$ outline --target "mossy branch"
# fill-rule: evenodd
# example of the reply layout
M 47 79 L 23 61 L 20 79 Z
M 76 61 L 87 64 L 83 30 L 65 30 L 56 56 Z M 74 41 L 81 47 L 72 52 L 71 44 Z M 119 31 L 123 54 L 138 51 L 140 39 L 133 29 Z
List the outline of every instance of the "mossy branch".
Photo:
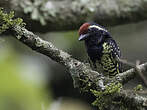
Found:
M 31 22 L 30 26 L 32 30 L 39 31 L 43 31 L 47 32 L 53 30 L 67 30 L 76 29 L 83 23 L 87 21 L 94 21 L 102 25 L 107 26 L 114 26 L 123 24 L 128 23 L 141 22 L 139 21 L 147 20 L 147 1 L 145 0 L 1 0 L 0 3 L 0 7 L 4 7 L 8 10 L 15 10 L 17 14 L 17 16 L 22 17 L 24 18 L 26 23 L 30 23 L 31 20 Z M 41 27 L 40 29 L 36 28 L 36 26 Z
M 14 11 L 12 11 L 8 14 L 3 12 L 3 10 L 4 9 L 0 8 L 0 34 L 4 32 L 10 28 L 16 25 L 25 26 L 25 23 L 23 23 L 23 19 L 19 18 L 16 18 L 15 20 L 14 15 Z
M 42 39 L 37 35 L 29 31 L 22 26 L 20 22 L 12 25 L 8 25 L 8 29 L 12 31 L 9 32 L 17 39 L 21 42 L 25 44 L 33 50 L 47 56 L 53 60 L 59 63 L 67 68 L 74 82 L 74 86 L 80 88 L 83 92 L 87 92 L 96 96 L 96 101 L 93 103 L 96 105 L 100 108 L 103 109 L 106 103 L 108 107 L 112 105 L 114 104 L 110 103 L 111 102 L 119 102 L 121 103 L 121 107 L 127 108 L 131 110 L 130 107 L 133 107 L 134 110 L 145 110 L 147 106 L 147 98 L 139 96 L 138 94 L 134 93 L 133 92 L 129 94 L 124 90 L 122 88 L 122 84 L 125 83 L 131 79 L 135 78 L 135 69 L 131 69 L 125 72 L 119 74 L 113 78 L 112 79 L 105 77 L 99 73 L 95 71 L 94 71 L 87 65 L 86 65 L 82 62 L 75 59 L 69 54 L 57 48 L 50 42 L 46 41 Z M 7 17 L 7 21 L 2 17 L 6 15 L 2 10 L 0 16 L 1 23 L 8 24 L 11 20 L 13 23 L 13 21 L 12 17 Z M 147 71 L 147 63 L 141 65 L 139 65 L 138 68 L 141 71 Z M 105 102 L 104 97 L 109 97 L 109 100 L 109 102 L 106 101 Z M 119 103 L 115 103 L 116 106 Z M 109 110 L 113 109 L 110 107 Z M 129 104 L 129 107 L 126 106 Z M 105 103 L 101 103 L 101 101 L 103 102 Z

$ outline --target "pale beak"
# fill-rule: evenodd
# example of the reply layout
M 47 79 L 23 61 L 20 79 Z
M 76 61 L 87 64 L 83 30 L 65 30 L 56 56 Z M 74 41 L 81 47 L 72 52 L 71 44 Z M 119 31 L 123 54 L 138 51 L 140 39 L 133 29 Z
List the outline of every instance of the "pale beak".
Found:
M 77 40 L 81 41 L 86 39 L 89 35 L 89 32 L 88 34 L 84 34 L 80 35 L 79 39 Z

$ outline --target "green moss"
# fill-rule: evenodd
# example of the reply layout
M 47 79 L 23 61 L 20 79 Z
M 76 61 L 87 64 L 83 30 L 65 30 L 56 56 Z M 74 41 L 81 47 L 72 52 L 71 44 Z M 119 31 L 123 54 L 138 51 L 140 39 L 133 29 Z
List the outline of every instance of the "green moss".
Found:
M 99 109 L 102 110 L 105 108 L 107 108 L 108 105 L 110 105 L 110 103 L 113 103 L 112 98 L 112 96 L 116 93 L 120 92 L 121 88 L 122 88 L 122 84 L 119 83 L 115 84 L 117 83 L 112 83 L 109 85 L 107 85 L 105 90 L 103 91 L 91 90 L 91 93 L 95 95 L 93 96 L 96 96 L 96 100 L 92 103 L 92 105 L 97 106 L 98 106 Z
M 83 78 L 85 79 L 82 78 L 79 80 L 81 85 L 80 88 L 80 90 L 84 92 L 88 92 L 89 89 L 87 88 L 90 88 L 92 84 L 91 83 L 87 77 Z
M 93 94 L 96 98 L 94 102 L 91 104 L 98 107 L 99 109 L 100 110 L 104 110 L 106 107 L 107 109 L 110 104 L 120 105 L 121 103 L 122 102 L 117 102 L 112 99 L 114 95 L 114 94 L 119 93 L 122 88 L 122 84 L 118 82 L 112 82 L 108 84 L 105 86 L 105 90 L 97 90 L 93 88 L 95 88 L 93 84 L 89 79 L 87 75 L 87 77 L 81 78 L 80 79 L 80 90 L 83 92 L 91 92 L 91 94 Z
M 138 84 L 134 89 L 134 91 L 138 91 L 143 90 L 143 86 L 140 84 Z
M 9 13 L 5 13 L 1 7 L 0 9 L 0 34 L 4 32 L 12 27 L 16 25 L 23 26 L 25 26 L 25 23 L 22 22 L 24 21 L 20 18 L 18 18 L 14 19 L 14 11 L 12 11 Z

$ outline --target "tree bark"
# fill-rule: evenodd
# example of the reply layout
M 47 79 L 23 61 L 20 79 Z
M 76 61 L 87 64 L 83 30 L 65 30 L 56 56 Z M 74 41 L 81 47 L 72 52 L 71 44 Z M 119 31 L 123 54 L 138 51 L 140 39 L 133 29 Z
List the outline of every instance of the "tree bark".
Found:
M 114 26 L 129 23 L 134 23 L 145 20 L 147 19 L 147 1 L 145 0 L 61 0 L 63 1 L 55 0 L 57 1 L 51 0 L 47 0 L 46 2 L 41 0 L 34 0 L 34 2 L 31 1 L 33 0 L 1 0 L 0 3 L 0 7 L 3 7 L 8 10 L 13 10 L 15 11 L 17 16 L 22 17 L 28 25 L 28 28 L 30 28 L 34 31 L 45 32 L 56 30 L 65 30 L 78 29 L 81 24 L 88 21 L 93 21 L 105 26 Z M 41 28 L 36 28 L 36 27 L 40 27 Z

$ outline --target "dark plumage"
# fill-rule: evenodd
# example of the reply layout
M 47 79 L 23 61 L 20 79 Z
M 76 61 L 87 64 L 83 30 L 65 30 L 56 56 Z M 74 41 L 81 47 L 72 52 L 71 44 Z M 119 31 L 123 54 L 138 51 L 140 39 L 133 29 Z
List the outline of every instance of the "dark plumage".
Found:
M 118 60 L 121 56 L 119 48 L 116 43 L 114 39 L 112 38 L 110 34 L 106 29 L 99 25 L 94 23 L 85 23 L 80 27 L 79 32 L 79 41 L 80 41 L 84 40 L 85 42 L 86 49 L 91 62 L 92 62 L 92 67 L 93 65 L 94 69 L 101 68 L 101 69 L 105 76 L 107 76 L 112 77 L 121 72 L 121 65 L 118 61 Z

